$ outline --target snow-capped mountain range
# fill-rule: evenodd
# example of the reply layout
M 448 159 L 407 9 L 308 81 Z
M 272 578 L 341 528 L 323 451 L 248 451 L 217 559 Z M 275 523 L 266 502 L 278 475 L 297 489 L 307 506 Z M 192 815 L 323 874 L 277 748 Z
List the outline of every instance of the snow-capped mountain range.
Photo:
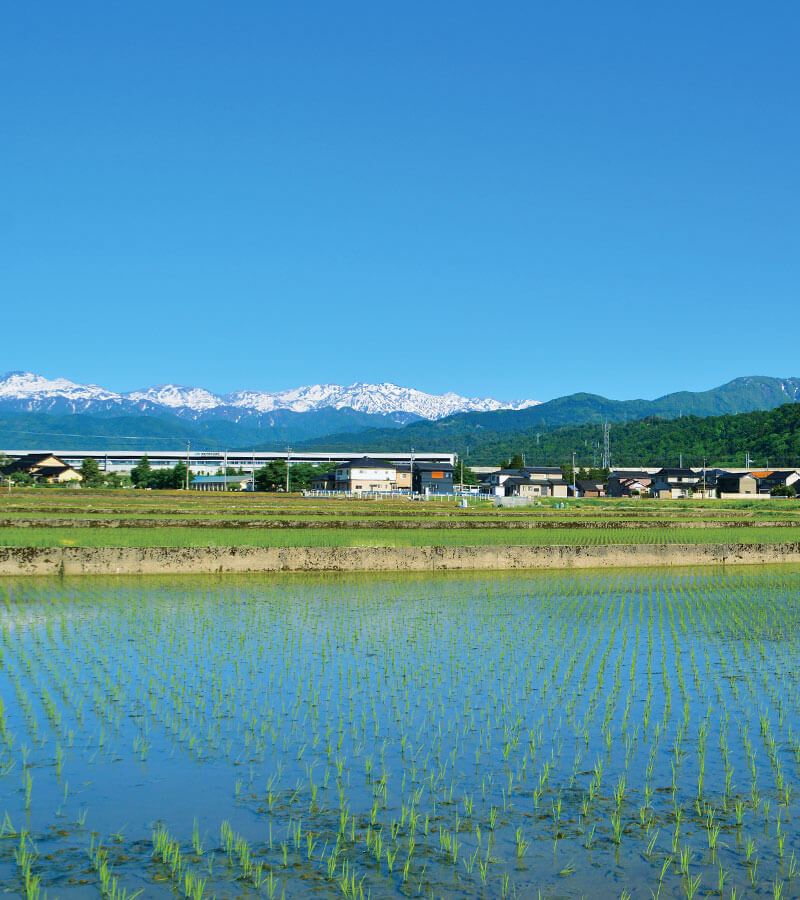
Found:
M 135 411 L 156 413 L 160 410 L 187 418 L 200 419 L 210 415 L 237 419 L 285 410 L 301 413 L 331 409 L 350 409 L 371 415 L 391 417 L 395 421 L 408 421 L 419 418 L 433 420 L 461 412 L 481 412 L 505 409 L 518 410 L 539 404 L 536 400 L 504 402 L 489 398 L 469 398 L 453 393 L 435 395 L 389 383 L 376 384 L 358 383 L 346 386 L 331 384 L 305 386 L 277 392 L 241 391 L 218 395 L 201 388 L 166 384 L 126 393 L 118 393 L 94 384 L 79 384 L 64 378 L 51 379 L 29 372 L 12 372 L 0 377 L 0 407 L 19 411 L 38 412 L 126 413 Z

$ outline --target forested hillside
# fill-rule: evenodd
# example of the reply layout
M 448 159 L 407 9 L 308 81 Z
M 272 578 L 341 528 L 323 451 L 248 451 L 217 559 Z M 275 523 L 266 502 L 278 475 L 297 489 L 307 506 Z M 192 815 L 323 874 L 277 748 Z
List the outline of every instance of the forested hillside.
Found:
M 633 422 L 614 424 L 611 429 L 611 460 L 613 465 L 677 465 L 681 459 L 687 465 L 702 465 L 704 459 L 711 465 L 744 466 L 747 452 L 755 465 L 800 465 L 800 404 L 787 404 L 773 410 L 708 417 L 686 416 L 676 419 L 649 418 Z M 445 434 L 411 445 L 425 450 L 456 450 L 470 465 L 488 465 L 497 464 L 515 454 L 524 454 L 526 464 L 562 464 L 571 460 L 571 454 L 575 450 L 579 465 L 597 466 L 602 460 L 602 424 L 592 423 L 556 429 L 549 432 L 533 428 L 511 433 L 477 428 L 457 436 Z M 376 438 L 370 431 L 359 436 L 359 444 L 366 450 L 406 450 L 410 445 L 400 443 L 416 426 L 409 426 L 394 434 L 395 440 L 390 443 L 383 434 Z

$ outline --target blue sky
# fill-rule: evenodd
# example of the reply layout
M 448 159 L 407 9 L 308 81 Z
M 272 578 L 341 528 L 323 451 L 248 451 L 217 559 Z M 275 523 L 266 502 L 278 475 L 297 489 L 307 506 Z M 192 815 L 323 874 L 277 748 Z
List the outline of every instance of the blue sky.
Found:
M 167 380 L 224 391 L 238 388 L 277 389 L 313 382 L 392 381 L 434 391 L 543 399 L 582 389 L 622 398 L 706 388 L 743 374 L 798 375 L 800 228 L 799 7 L 794 3 L 463 3 L 104 3 L 7 3 L 0 14 L 0 334 L 0 371 L 22 368 L 124 390 Z

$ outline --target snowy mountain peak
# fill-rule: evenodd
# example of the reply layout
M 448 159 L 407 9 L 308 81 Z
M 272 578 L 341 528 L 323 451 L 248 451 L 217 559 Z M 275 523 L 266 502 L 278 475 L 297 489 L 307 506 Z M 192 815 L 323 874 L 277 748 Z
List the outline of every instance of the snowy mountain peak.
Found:
M 385 415 L 400 412 L 428 419 L 438 419 L 458 412 L 524 408 L 539 402 L 531 400 L 505 404 L 493 399 L 468 398 L 451 392 L 441 395 L 435 395 L 389 383 L 374 384 L 358 382 L 347 386 L 331 384 L 305 386 L 276 393 L 242 391 L 231 394 L 223 398 L 226 403 L 232 406 L 265 412 L 277 409 L 287 409 L 297 412 L 305 412 L 325 408 L 350 408 L 360 412 Z
M 67 401 L 82 409 L 89 403 L 120 400 L 119 395 L 94 384 L 84 385 L 76 383 L 64 378 L 48 379 L 34 373 L 17 371 L 11 372 L 0 378 L 0 401 L 18 401 L 22 409 L 45 408 L 55 401 Z
M 390 383 L 375 384 L 359 382 L 346 386 L 335 384 L 308 385 L 276 392 L 266 392 L 242 390 L 225 395 L 216 395 L 202 388 L 165 384 L 126 393 L 117 393 L 95 385 L 82 385 L 63 378 L 50 379 L 28 372 L 12 372 L 0 378 L 0 402 L 6 407 L 30 410 L 68 409 L 72 411 L 90 412 L 94 410 L 158 408 L 196 417 L 218 410 L 240 411 L 257 414 L 286 410 L 301 413 L 325 409 L 350 409 L 374 415 L 403 415 L 434 420 L 460 412 L 473 411 L 481 412 L 503 409 L 521 409 L 538 404 L 534 399 L 507 403 L 489 398 L 468 398 L 452 392 L 436 395 Z
M 107 398 L 119 396 L 96 385 L 82 385 L 63 378 L 51 379 L 29 372 L 16 371 L 7 374 L 0 379 L 0 397 L 10 396 L 19 397 L 49 395 L 57 395 L 62 396 Z
M 138 403 L 142 401 L 175 409 L 180 408 L 187 408 L 197 411 L 202 411 L 215 408 L 224 404 L 221 398 L 201 388 L 193 388 L 170 384 L 166 384 L 128 393 L 124 398 Z

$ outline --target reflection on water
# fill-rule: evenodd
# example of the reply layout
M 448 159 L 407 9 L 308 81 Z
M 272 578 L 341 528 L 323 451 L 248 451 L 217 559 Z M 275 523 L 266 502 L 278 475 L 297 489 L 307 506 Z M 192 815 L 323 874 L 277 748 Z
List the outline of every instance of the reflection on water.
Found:
M 700 896 L 713 892 L 799 896 L 800 689 L 800 572 L 786 567 L 734 571 L 422 576 L 278 576 L 0 581 L 0 814 L 6 814 L 0 846 L 0 881 L 14 892 L 64 897 L 111 895 L 175 896 L 489 896 Z

